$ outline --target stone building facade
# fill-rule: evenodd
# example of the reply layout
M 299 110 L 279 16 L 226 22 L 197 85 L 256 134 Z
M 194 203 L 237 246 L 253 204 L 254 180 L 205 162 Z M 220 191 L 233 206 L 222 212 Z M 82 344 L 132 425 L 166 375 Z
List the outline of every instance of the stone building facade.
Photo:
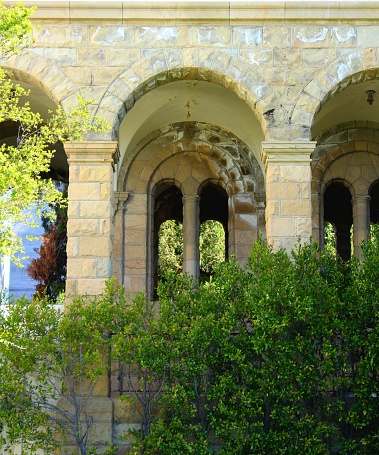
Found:
M 69 179 L 68 261 L 67 295 L 100 293 L 107 278 L 114 275 L 131 294 L 143 289 L 153 298 L 157 269 L 157 231 L 163 221 L 174 218 L 184 224 L 184 270 L 197 276 L 199 267 L 199 224 L 209 218 L 221 221 L 226 233 L 228 254 L 234 254 L 243 265 L 253 244 L 260 234 L 276 247 L 290 248 L 299 240 L 306 241 L 311 236 L 322 244 L 324 237 L 324 222 L 329 221 L 335 228 L 339 255 L 349 258 L 351 230 L 355 254 L 360 255 L 358 243 L 368 235 L 370 223 L 379 221 L 379 5 L 375 2 L 268 2 L 158 3 L 45 1 L 26 2 L 37 6 L 33 47 L 1 63 L 11 78 L 31 89 L 32 106 L 43 113 L 59 104 L 66 109 L 80 94 L 91 101 L 92 111 L 108 121 L 110 129 L 107 133 L 88 136 L 83 142 L 59 145 L 52 165 L 57 173 Z M 112 419 L 117 420 L 117 403 L 106 398 L 105 386 L 99 397 L 103 412 L 99 439 L 112 437 Z M 1 140 L 10 140 L 11 132 L 1 131 Z

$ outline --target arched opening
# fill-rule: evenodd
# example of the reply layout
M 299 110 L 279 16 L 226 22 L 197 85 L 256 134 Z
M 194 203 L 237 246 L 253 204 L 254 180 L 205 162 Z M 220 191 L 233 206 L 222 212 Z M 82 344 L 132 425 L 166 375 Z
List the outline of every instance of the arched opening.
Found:
M 324 223 L 329 222 L 335 228 L 335 237 L 337 254 L 345 261 L 349 261 L 351 257 L 351 230 L 353 222 L 353 218 L 351 198 L 351 192 L 340 182 L 332 182 L 327 188 L 324 194 Z
M 203 222 L 200 226 L 200 239 L 199 243 L 200 253 L 200 281 L 208 281 L 215 269 L 220 263 L 225 262 L 227 249 L 226 246 L 227 231 L 222 224 L 218 221 L 210 219 Z
M 183 214 L 183 209 L 182 194 L 179 188 L 172 184 L 164 184 L 157 188 L 156 195 L 154 200 L 153 241 L 153 275 L 154 297 L 156 299 L 156 291 L 159 279 L 163 277 L 167 270 L 172 269 L 177 269 L 182 261 L 183 251 L 183 236 L 182 232 Z
M 120 163 L 118 181 L 118 188 L 129 195 L 125 214 L 117 213 L 117 223 L 125 225 L 122 249 L 113 256 L 114 264 L 123 264 L 123 254 L 127 257 L 124 269 L 120 266 L 120 274 L 131 293 L 144 288 L 151 299 L 158 282 L 158 231 L 160 224 L 169 219 L 183 223 L 184 252 L 183 257 L 183 271 L 198 279 L 200 267 L 199 250 L 200 224 L 210 219 L 221 223 L 225 232 L 226 254 L 233 253 L 241 264 L 246 263 L 251 247 L 259 232 L 264 230 L 264 177 L 263 166 L 260 160 L 260 144 L 264 137 L 260 124 L 254 113 L 234 92 L 216 84 L 204 81 L 183 80 L 168 83 L 153 89 L 144 94 L 127 113 L 119 128 Z M 173 217 L 166 212 L 171 204 L 160 202 L 167 196 L 168 182 L 180 188 L 182 213 Z M 134 228 L 135 219 L 143 213 L 146 221 L 146 229 Z M 133 259 L 138 256 L 138 268 L 130 262 L 133 253 Z M 222 210 L 214 206 L 214 201 L 222 205 Z M 135 240 L 138 236 L 138 252 Z M 168 207 L 161 209 L 160 204 Z
M 369 70 L 350 75 L 346 74 L 345 78 L 333 86 L 320 102 L 312 126 L 312 139 L 318 142 L 313 155 L 312 207 L 313 213 L 313 237 L 319 239 L 322 245 L 324 241 L 324 232 L 321 196 L 325 185 L 337 180 L 346 182 L 353 196 L 349 204 L 352 208 L 354 232 L 353 237 L 354 255 L 361 257 L 360 243 L 367 238 L 369 229 L 369 187 L 378 177 L 377 157 L 378 117 L 379 108 L 378 104 L 368 102 L 368 91 L 378 91 L 379 81 L 376 77 L 376 71 Z M 344 236 L 348 237 L 346 226 Z M 346 239 L 346 258 L 348 244 Z M 350 214 L 344 217 L 350 218 Z
M 183 269 L 183 226 L 179 221 L 173 220 L 165 220 L 160 226 L 158 232 L 158 283 L 160 279 L 164 279 L 168 271 L 170 271 L 181 274 Z
M 40 245 L 40 236 L 48 234 L 45 221 L 45 229 L 43 225 L 43 221 L 37 213 L 37 205 L 40 209 L 42 205 L 35 201 L 35 205 L 21 206 L 23 219 L 13 225 L 13 232 L 21 239 L 25 250 L 25 254 L 17 254 L 18 258 L 26 257 L 22 261 L 23 267 L 21 268 L 11 261 L 9 257 L 4 257 L 0 266 L 0 276 L 6 268 L 7 278 L 0 285 L 15 297 L 20 297 L 25 294 L 29 298 L 35 293 L 38 278 L 28 276 L 27 267 L 31 260 L 37 258 L 37 251 Z M 13 87 L 12 91 L 20 107 L 29 105 L 31 112 L 40 114 L 42 123 L 48 120 L 52 113 L 57 107 L 54 101 L 39 88 L 23 81 L 16 80 L 10 70 L 6 72 Z M 65 193 L 68 182 L 68 167 L 67 158 L 61 142 L 50 145 L 50 149 L 54 151 L 49 168 L 40 173 L 38 177 L 42 179 L 50 179 L 54 181 L 56 188 Z M 25 132 L 21 119 L 17 121 L 6 120 L 0 123 L 0 145 L 15 147 L 20 151 L 20 140 Z M 64 285 L 66 273 L 66 265 L 65 240 L 61 250 L 62 260 L 56 268 L 45 262 L 43 264 L 52 276 L 59 269 L 60 283 Z M 20 96 L 16 95 L 18 91 L 17 86 L 21 87 L 27 92 Z M 20 160 L 20 154 L 16 154 L 16 159 Z M 30 237 L 35 239 L 29 241 Z M 65 232 L 61 238 L 65 237 Z
M 260 161 L 260 145 L 264 138 L 261 126 L 253 110 L 232 91 L 213 83 L 194 80 L 184 80 L 169 83 L 155 88 L 144 95 L 125 116 L 120 126 L 118 136 L 122 163 L 128 165 L 128 161 L 139 143 L 155 131 L 162 129 L 170 130 L 170 125 L 175 125 L 172 134 L 177 130 L 176 124 L 183 122 L 189 127 L 195 122 L 200 124 L 217 125 L 221 130 L 232 133 L 245 143 L 263 170 L 263 165 Z M 190 140 L 192 133 L 188 129 L 181 138 Z M 207 132 L 200 131 L 196 133 L 198 139 L 202 139 Z
M 228 222 L 228 196 L 225 190 L 219 186 L 208 182 L 202 189 L 200 203 L 200 279 L 207 279 L 213 272 L 215 266 L 227 258 L 229 245 Z
M 227 259 L 228 253 L 229 242 L 228 229 L 228 196 L 225 190 L 219 186 L 209 183 L 201 190 L 200 209 L 200 225 L 209 220 L 218 221 L 222 226 L 225 233 L 225 256 Z

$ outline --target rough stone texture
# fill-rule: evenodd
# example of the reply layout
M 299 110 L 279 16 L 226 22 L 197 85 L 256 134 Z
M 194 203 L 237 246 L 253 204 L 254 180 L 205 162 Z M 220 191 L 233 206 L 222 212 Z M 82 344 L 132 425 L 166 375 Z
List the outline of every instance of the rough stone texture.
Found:
M 33 29 L 33 48 L 1 62 L 10 77 L 37 89 L 65 109 L 81 94 L 91 102 L 90 110 L 110 122 L 109 132 L 91 134 L 83 144 L 67 144 L 69 175 L 67 303 L 75 293 L 99 294 L 102 290 L 106 279 L 114 274 L 132 296 L 143 289 L 153 296 L 155 265 L 154 227 L 155 201 L 161 188 L 175 187 L 184 196 L 200 196 L 204 186 L 211 183 L 224 193 L 228 207 L 229 250 L 244 264 L 259 233 L 276 248 L 292 248 L 299 238 L 305 242 L 312 233 L 314 239 L 323 242 L 323 197 L 325 189 L 331 182 L 340 181 L 350 188 L 353 197 L 367 198 L 372 185 L 379 180 L 379 126 L 376 120 L 379 71 L 379 7 L 365 2 L 340 2 L 337 9 L 332 2 L 310 2 L 305 9 L 283 1 L 272 3 L 206 3 L 200 8 L 197 2 L 178 3 L 174 9 L 152 3 L 131 7 L 123 2 L 41 2 L 33 20 L 41 27 Z M 375 102 L 362 113 L 355 118 L 356 99 L 349 106 L 350 113 L 338 121 L 333 118 L 317 131 L 317 114 L 356 86 L 364 96 L 368 87 L 376 89 Z M 192 89 L 201 83 L 226 89 L 218 99 L 204 100 L 206 107 L 201 111 L 192 98 Z M 119 433 L 136 424 L 126 405 L 115 401 L 114 439 L 120 444 Z M 238 130 L 237 112 L 225 104 L 226 94 L 234 94 L 252 116 L 247 128 Z M 111 434 L 112 410 L 96 416 L 93 437 L 99 441 Z M 366 206 L 362 203 L 355 211 L 355 225 L 360 226 L 354 242 L 365 235 L 362 220 Z M 185 95 L 174 90 L 177 81 L 186 81 Z M 160 100 L 155 95 L 161 88 L 167 90 Z M 106 395 L 104 383 L 99 394 Z
M 266 189 L 267 199 L 266 220 L 267 240 L 273 244 L 275 248 L 282 247 L 291 249 L 298 239 L 306 242 L 311 235 L 312 217 L 311 194 L 307 191 L 311 176 L 310 157 L 316 144 L 315 142 L 303 143 L 287 142 L 273 143 L 263 142 L 262 147 L 262 158 L 266 166 Z

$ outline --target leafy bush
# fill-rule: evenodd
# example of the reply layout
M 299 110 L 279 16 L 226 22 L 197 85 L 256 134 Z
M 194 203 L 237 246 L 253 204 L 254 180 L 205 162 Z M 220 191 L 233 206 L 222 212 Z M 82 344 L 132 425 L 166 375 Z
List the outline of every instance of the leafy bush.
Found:
M 114 339 L 119 359 L 131 367 L 140 387 L 134 394 L 141 401 L 142 391 L 151 390 L 140 417 L 145 424 L 134 444 L 135 453 L 167 455 L 203 454 L 218 453 L 222 455 L 265 454 L 311 455 L 336 453 L 351 454 L 378 454 L 379 392 L 378 359 L 379 245 L 373 238 L 363 246 L 365 258 L 361 265 L 355 260 L 348 266 L 328 252 L 320 252 L 316 245 L 298 246 L 290 258 L 284 251 L 275 252 L 261 241 L 255 243 L 246 269 L 242 270 L 233 259 L 218 268 L 211 283 L 196 286 L 188 277 L 173 276 L 159 288 L 159 310 L 155 310 L 141 298 L 130 308 L 134 315 L 126 330 L 129 337 Z
M 260 454 L 279 455 L 370 454 L 379 453 L 379 325 L 379 236 L 377 230 L 362 247 L 364 258 L 361 263 L 355 258 L 348 265 L 328 251 L 321 252 L 316 245 L 297 246 L 290 257 L 284 250 L 275 252 L 260 239 L 254 246 L 246 268 L 242 270 L 233 258 L 217 267 L 212 281 L 201 284 L 194 283 L 191 277 L 172 274 L 159 286 L 159 303 L 151 303 L 140 293 L 131 304 L 121 287 L 110 281 L 103 295 L 95 299 L 78 298 L 63 315 L 55 313 L 47 300 L 17 301 L 0 320 L 0 360 L 2 365 L 0 387 L 0 420 L 7 431 L 4 442 L 35 441 L 30 450 L 54 443 L 52 436 L 56 432 L 73 436 L 83 454 L 88 453 L 90 422 L 82 415 L 75 425 L 63 425 L 64 421 L 52 418 L 59 410 L 51 406 L 66 399 L 76 400 L 83 411 L 97 380 L 116 360 L 121 364 L 120 375 L 126 398 L 135 400 L 140 429 L 131 433 L 134 453 L 150 455 L 247 455 Z M 50 381 L 54 374 L 58 382 Z

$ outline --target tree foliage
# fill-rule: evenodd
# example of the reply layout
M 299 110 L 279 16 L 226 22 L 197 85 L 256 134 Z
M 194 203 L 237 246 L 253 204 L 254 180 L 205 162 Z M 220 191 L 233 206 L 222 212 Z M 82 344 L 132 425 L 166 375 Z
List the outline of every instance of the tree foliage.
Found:
M 84 132 L 105 130 L 105 124 L 99 117 L 93 117 L 87 107 L 89 103 L 79 96 L 76 105 L 72 105 L 70 110 L 64 111 L 61 106 L 45 120 L 40 114 L 33 112 L 27 99 L 29 92 L 8 78 L 6 71 L 0 68 L 0 125 L 17 125 L 17 136 L 15 144 L 5 143 L 0 144 L 0 254 L 10 256 L 12 260 L 17 261 L 15 254 L 23 250 L 21 240 L 16 237 L 12 229 L 16 221 L 32 224 L 33 212 L 43 210 L 50 204 L 55 204 L 62 200 L 62 196 L 50 180 L 41 177 L 44 172 L 48 172 L 51 158 L 54 153 L 52 146 L 58 142 L 80 140 Z M 11 8 L 4 7 L 0 2 L 0 58 L 5 58 L 18 52 L 30 42 L 29 34 L 32 28 L 29 18 L 35 8 L 25 8 L 19 5 Z
M 159 230 L 158 257 L 158 273 L 160 277 L 164 277 L 171 272 L 182 273 L 183 265 L 183 235 L 181 223 L 173 220 L 169 220 L 162 223 Z M 202 276 L 210 276 L 218 265 L 225 260 L 225 235 L 223 227 L 218 221 L 212 220 L 207 220 L 200 225 L 199 247 L 200 253 L 200 272 Z
M 298 246 L 290 258 L 284 250 L 275 252 L 261 241 L 255 243 L 246 269 L 242 270 L 233 259 L 218 268 L 211 282 L 197 286 L 188 278 L 174 275 L 159 287 L 159 310 L 140 298 L 129 310 L 133 316 L 128 320 L 122 336 L 113 338 L 120 361 L 129 367 L 139 388 L 128 389 L 141 403 L 141 433 L 135 435 L 134 452 L 152 455 L 193 454 L 249 455 L 253 454 L 318 455 L 337 453 L 353 455 L 378 453 L 379 391 L 378 358 L 379 354 L 378 319 L 379 243 L 374 235 L 363 247 L 365 258 L 361 265 L 355 260 L 348 266 L 329 252 L 320 252 L 316 245 Z
M 158 273 L 159 277 L 163 277 L 170 271 L 174 271 L 181 274 L 183 265 L 183 239 L 182 224 L 174 220 L 168 220 L 161 224 L 158 235 L 159 240 L 158 243 Z
M 36 289 L 37 294 L 45 293 L 55 301 L 60 294 L 64 292 L 65 288 L 67 261 L 67 255 L 66 251 L 67 241 L 67 206 L 58 204 L 54 206 L 55 212 L 55 216 L 53 220 L 48 217 L 43 218 L 44 233 L 41 237 L 41 246 L 34 249 L 39 255 L 31 260 L 27 268 L 28 276 L 37 282 Z
M 94 447 L 90 448 L 93 419 L 93 406 L 91 402 L 93 392 L 100 378 L 107 373 L 109 366 L 108 358 L 109 332 L 117 318 L 117 308 L 106 299 L 96 300 L 77 298 L 63 314 L 48 298 L 41 297 L 30 302 L 25 297 L 3 306 L 3 311 L 0 315 L 0 426 L 2 430 L 0 438 L 2 450 L 6 453 L 13 453 L 12 446 L 16 444 L 22 444 L 22 454 L 34 454 L 40 448 L 49 454 L 62 445 L 74 445 L 81 455 L 95 454 Z M 107 454 L 113 453 L 110 446 Z

